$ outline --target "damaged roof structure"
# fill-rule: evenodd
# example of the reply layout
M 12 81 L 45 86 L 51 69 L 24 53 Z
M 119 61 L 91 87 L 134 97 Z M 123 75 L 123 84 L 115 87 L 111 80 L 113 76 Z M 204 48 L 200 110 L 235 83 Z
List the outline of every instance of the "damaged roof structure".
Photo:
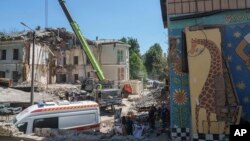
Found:
M 74 34 L 74 33 L 68 31 L 64 28 L 48 28 L 36 30 L 35 37 L 35 56 L 34 60 L 35 64 L 35 82 L 38 84 L 65 83 L 75 83 L 79 80 L 82 80 L 87 77 L 96 77 L 92 67 L 88 59 L 82 49 L 79 42 Z M 13 81 L 13 85 L 20 85 L 29 83 L 31 79 L 32 42 L 32 31 L 22 31 L 20 32 L 15 32 L 7 34 L 5 33 L 0 33 L 0 78 L 7 78 Z M 129 51 L 128 53 L 129 45 L 117 40 L 107 40 L 103 39 L 94 41 L 87 39 L 87 41 L 95 56 L 101 65 L 102 68 L 107 79 L 118 81 L 129 80 Z

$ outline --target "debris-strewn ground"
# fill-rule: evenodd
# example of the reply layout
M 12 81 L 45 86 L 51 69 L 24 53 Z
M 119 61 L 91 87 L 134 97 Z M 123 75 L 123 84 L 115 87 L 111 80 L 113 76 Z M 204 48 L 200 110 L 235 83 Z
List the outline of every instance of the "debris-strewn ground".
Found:
M 30 92 L 26 92 L 19 90 L 11 88 L 0 87 L 0 101 L 1 103 L 8 102 L 12 103 L 16 102 L 23 103 L 29 103 L 30 101 Z M 34 95 L 34 100 L 35 102 L 42 101 L 42 100 L 49 101 L 58 100 L 58 97 L 48 94 L 44 92 L 35 92 Z
M 49 137 L 42 138 L 45 141 L 90 141 L 138 141 L 136 140 L 145 141 L 165 141 L 169 140 L 168 132 L 159 132 L 160 126 L 161 126 L 159 121 L 156 122 L 156 131 L 150 131 L 147 121 L 148 112 L 147 114 L 148 107 L 152 105 L 161 105 L 162 101 L 166 102 L 166 96 L 162 96 L 160 88 L 159 89 L 149 91 L 145 90 L 143 94 L 139 95 L 129 95 L 129 97 L 123 99 L 123 104 L 114 108 L 117 109 L 122 108 L 121 116 L 133 115 L 134 123 L 138 123 L 137 120 L 144 121 L 139 125 L 144 125 L 144 130 L 142 135 L 140 138 L 136 138 L 130 135 L 123 136 L 114 132 L 114 125 L 116 125 L 116 122 L 114 118 L 114 113 L 112 112 L 110 107 L 101 110 L 101 125 L 100 132 L 92 132 L 78 133 L 71 131 L 57 131 L 53 130 Z M 35 100 L 39 101 L 46 99 L 58 100 L 58 97 L 62 95 L 66 92 L 73 91 L 78 91 L 80 86 L 74 85 L 62 85 L 50 85 L 43 91 L 44 95 L 39 93 L 35 93 Z M 0 87 L 0 102 L 9 101 L 14 99 L 10 97 L 17 97 L 16 101 L 23 101 L 28 102 L 29 100 L 30 93 L 24 92 L 17 90 L 9 88 L 4 88 Z M 0 128 L 0 133 L 5 132 L 11 136 L 23 136 L 26 138 L 35 138 L 38 140 L 42 140 L 37 135 L 35 136 L 20 135 L 20 133 L 12 128 L 14 126 L 9 126 L 13 132 L 4 130 Z

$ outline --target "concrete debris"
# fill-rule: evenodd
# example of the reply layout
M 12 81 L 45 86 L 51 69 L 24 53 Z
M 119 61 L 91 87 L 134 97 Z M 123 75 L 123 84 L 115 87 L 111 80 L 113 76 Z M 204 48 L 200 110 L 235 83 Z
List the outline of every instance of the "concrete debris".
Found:
M 18 85 L 11 87 L 13 88 L 28 92 L 32 91 L 31 90 L 31 82 L 25 81 L 22 82 L 17 84 Z M 37 92 L 41 92 L 45 91 L 46 87 L 47 86 L 39 82 L 34 82 L 34 91 Z
M 31 82 L 29 81 L 24 81 L 22 82 L 17 84 L 16 87 L 30 87 L 31 86 Z M 34 87 L 37 87 L 46 88 L 46 85 L 43 84 L 39 82 L 34 81 Z
M 6 88 L 0 87 L 0 102 L 3 103 L 29 103 L 30 101 L 30 92 L 27 92 L 11 88 Z M 58 100 L 58 97 L 54 97 L 51 95 L 44 93 L 35 93 L 34 96 L 34 101 L 36 102 L 43 101 L 41 100 L 47 101 Z
M 145 111 L 149 110 L 150 106 L 155 105 L 161 104 L 159 103 L 162 101 L 161 96 L 161 89 L 156 89 L 145 95 L 143 95 L 139 98 L 134 101 L 136 101 L 135 106 L 135 108 L 139 111 Z
M 13 125 L 15 124 L 10 123 L 6 123 L 0 122 L 0 136 L 17 136 L 15 135 L 21 134 L 18 129 Z
M 72 141 L 70 140 L 79 141 L 116 141 L 135 141 L 139 140 L 134 137 L 135 136 L 129 135 L 127 136 L 117 135 L 113 132 L 106 133 L 94 132 L 78 132 L 62 130 L 56 130 L 50 129 L 50 132 L 52 133 L 48 133 L 49 129 L 45 129 L 48 131 L 42 131 L 45 136 L 47 136 L 43 141 Z M 51 136 L 48 136 L 49 134 Z
M 62 87 L 57 87 L 53 88 L 48 88 L 46 91 L 46 93 L 57 96 L 62 99 L 65 99 L 66 98 L 66 94 L 70 94 L 74 93 L 77 94 L 81 93 L 81 90 L 78 88 L 70 87 L 72 88 Z

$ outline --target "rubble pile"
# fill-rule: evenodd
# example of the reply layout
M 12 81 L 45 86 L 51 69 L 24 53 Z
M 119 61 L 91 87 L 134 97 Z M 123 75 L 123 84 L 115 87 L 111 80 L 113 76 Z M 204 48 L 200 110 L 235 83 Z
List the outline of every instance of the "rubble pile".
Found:
M 36 135 L 47 137 L 42 141 L 84 141 L 82 140 L 87 141 L 134 141 L 139 140 L 134 137 L 129 135 L 127 136 L 118 135 L 116 134 L 112 131 L 108 133 L 94 132 L 78 132 L 66 130 L 59 130 L 49 129 L 43 128 L 45 129 L 37 129 Z
M 34 84 L 35 90 L 39 92 L 41 92 L 45 90 L 46 89 L 46 85 L 39 82 L 36 82 L 35 80 Z M 31 87 L 31 82 L 29 81 L 24 81 L 19 83 L 15 86 L 13 87 L 15 88 L 22 88 Z
M 21 134 L 21 132 L 19 132 L 19 130 L 13 125 L 15 124 L 10 123 L 6 123 L 0 122 L 0 136 L 15 136 L 19 134 Z
M 165 99 L 161 99 L 161 89 L 156 89 L 145 95 L 143 95 L 139 98 L 135 100 L 136 102 L 134 106 L 137 111 L 145 111 L 149 110 L 150 106 L 154 105 L 158 105 L 162 103 L 161 102 Z
M 60 87 L 57 87 L 53 88 L 48 88 L 46 91 L 46 93 L 57 96 L 61 98 L 65 98 L 66 94 L 69 93 L 67 94 L 74 93 L 80 93 L 80 89 L 76 88 L 71 87 L 73 88 Z

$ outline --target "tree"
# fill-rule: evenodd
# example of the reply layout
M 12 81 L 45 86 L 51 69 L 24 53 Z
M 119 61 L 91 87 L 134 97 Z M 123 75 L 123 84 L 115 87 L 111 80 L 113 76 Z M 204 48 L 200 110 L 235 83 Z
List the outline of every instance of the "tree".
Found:
M 146 78 L 147 74 L 146 69 L 143 63 L 143 61 L 139 55 L 137 53 L 133 52 L 132 53 L 130 57 L 129 64 L 130 62 L 130 79 L 140 79 L 141 75 L 140 77 L 140 74 L 143 74 L 143 77 Z
M 160 45 L 156 43 L 152 46 L 150 48 L 144 55 L 144 64 L 148 73 L 151 78 L 158 79 L 159 79 L 159 77 L 166 73 L 167 61 L 163 56 L 163 52 Z
M 123 37 L 123 38 L 119 40 L 130 45 L 129 51 L 130 57 L 129 61 L 130 73 L 130 79 L 140 79 L 141 76 L 139 75 L 143 74 L 143 77 L 146 78 L 147 74 L 146 68 L 145 68 L 143 60 L 140 54 L 140 46 L 137 39 L 136 38 L 128 37 L 127 38 Z
M 136 38 L 128 37 L 127 38 L 123 37 L 123 38 L 119 40 L 130 45 L 129 52 L 131 56 L 132 52 L 134 52 L 140 56 L 140 47 L 137 39 Z

